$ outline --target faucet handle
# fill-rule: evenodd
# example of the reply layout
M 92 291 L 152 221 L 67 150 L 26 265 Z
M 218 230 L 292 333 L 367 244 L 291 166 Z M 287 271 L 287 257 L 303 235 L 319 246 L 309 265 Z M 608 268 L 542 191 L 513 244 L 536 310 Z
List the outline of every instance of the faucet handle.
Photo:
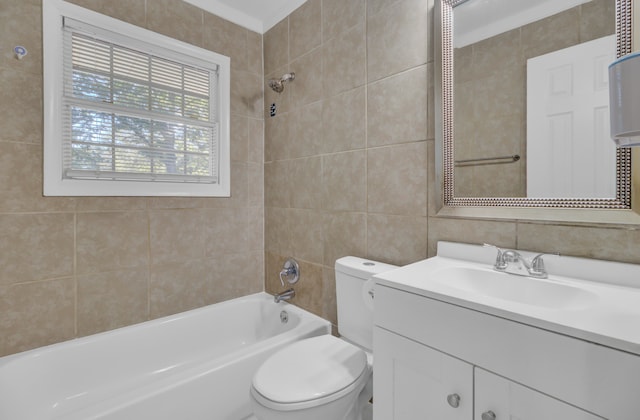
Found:
M 285 276 L 289 284 L 295 284 L 299 280 L 300 274 L 300 270 L 299 265 L 295 259 L 289 258 L 284 264 L 282 269 L 279 274 L 280 280 L 283 287 L 285 286 Z
M 494 245 L 486 243 L 485 244 L 484 242 L 483 247 L 489 247 L 494 248 L 498 251 L 497 252 L 496 260 L 493 268 L 503 270 L 507 267 L 507 264 L 504 258 L 504 251 L 500 248 Z
M 543 259 L 542 257 L 545 255 L 551 255 L 560 256 L 560 253 L 556 252 L 554 253 L 540 253 L 533 257 L 531 261 L 531 271 L 537 273 L 544 274 L 542 273 L 546 274 L 546 271 Z

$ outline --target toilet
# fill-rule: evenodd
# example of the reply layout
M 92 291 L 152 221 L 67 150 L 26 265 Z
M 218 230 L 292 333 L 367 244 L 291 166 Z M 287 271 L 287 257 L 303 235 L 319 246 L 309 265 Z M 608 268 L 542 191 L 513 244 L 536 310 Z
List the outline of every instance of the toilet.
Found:
M 372 317 L 373 303 L 373 275 L 396 268 L 395 266 L 354 257 L 342 257 L 335 262 L 335 271 L 339 338 L 329 335 L 318 336 L 296 342 L 276 352 L 259 367 L 253 378 L 250 391 L 252 407 L 258 420 L 361 420 L 373 393 L 372 378 L 373 355 L 372 350 L 373 321 Z

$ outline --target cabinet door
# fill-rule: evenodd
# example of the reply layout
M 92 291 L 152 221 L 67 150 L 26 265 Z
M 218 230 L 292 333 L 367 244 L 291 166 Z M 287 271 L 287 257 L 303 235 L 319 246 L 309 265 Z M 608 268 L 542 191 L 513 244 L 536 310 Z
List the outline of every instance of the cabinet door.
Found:
M 602 420 L 603 418 L 592 414 L 556 399 L 508 380 L 479 368 L 475 368 L 475 401 L 474 420 L 539 420 L 543 419 L 552 420 Z
M 413 341 L 375 326 L 374 331 L 374 420 L 471 420 L 473 397 L 472 393 L 473 379 L 473 369 L 471 365 Z

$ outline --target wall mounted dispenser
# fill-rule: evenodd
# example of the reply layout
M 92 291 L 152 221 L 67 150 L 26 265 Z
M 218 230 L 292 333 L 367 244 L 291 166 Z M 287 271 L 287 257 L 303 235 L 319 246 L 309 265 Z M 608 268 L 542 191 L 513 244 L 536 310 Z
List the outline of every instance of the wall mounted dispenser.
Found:
M 640 52 L 621 57 L 609 66 L 610 123 L 611 135 L 614 142 L 620 147 L 640 146 Z

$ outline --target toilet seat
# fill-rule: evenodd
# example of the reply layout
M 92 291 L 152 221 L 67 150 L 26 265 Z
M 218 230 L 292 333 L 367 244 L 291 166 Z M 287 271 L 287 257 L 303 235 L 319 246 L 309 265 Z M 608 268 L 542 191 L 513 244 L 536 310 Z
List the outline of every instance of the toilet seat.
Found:
M 277 352 L 264 362 L 254 376 L 251 389 L 252 396 L 263 406 L 281 411 L 297 410 L 322 405 L 338 399 L 364 384 L 368 380 L 370 369 L 367 359 L 367 354 L 361 349 L 345 341 L 330 335 L 324 335 L 299 341 Z

